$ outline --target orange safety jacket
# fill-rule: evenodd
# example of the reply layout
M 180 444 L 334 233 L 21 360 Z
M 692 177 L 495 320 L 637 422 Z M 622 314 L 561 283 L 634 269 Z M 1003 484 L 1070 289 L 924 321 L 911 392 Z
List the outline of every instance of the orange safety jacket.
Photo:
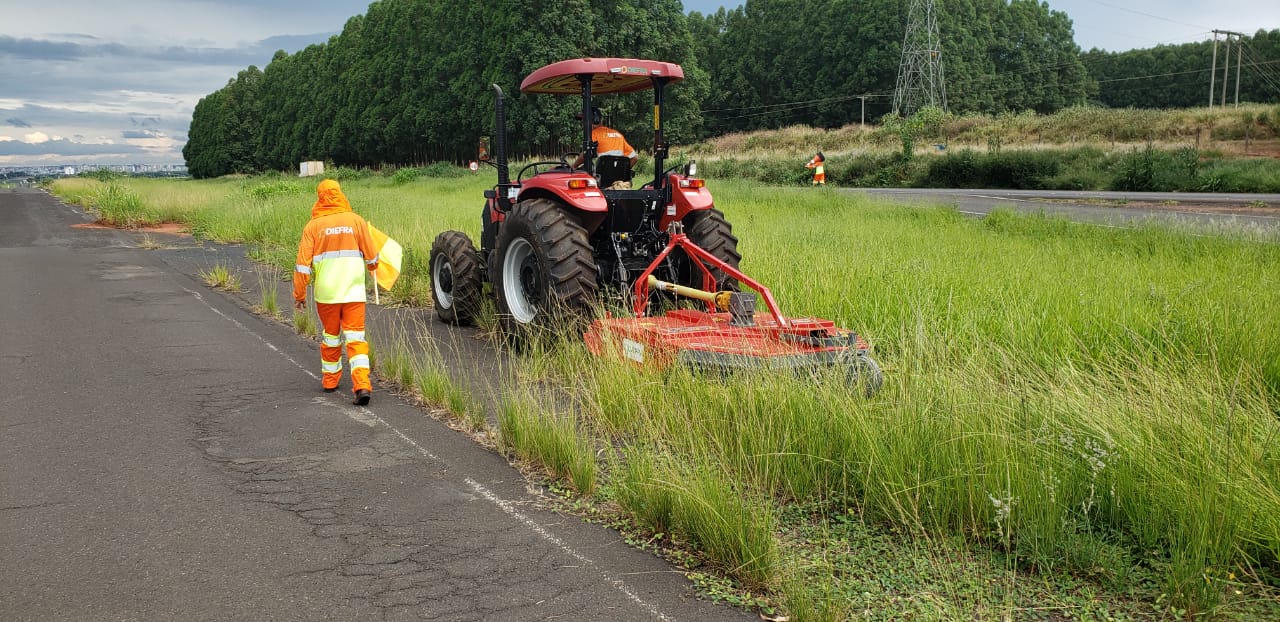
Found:
M 815 169 L 815 175 L 824 175 L 824 160 L 820 160 L 817 156 L 813 157 L 807 165 L 806 163 L 806 168 Z
M 814 182 L 825 182 L 824 160 L 815 155 L 806 165 L 806 168 L 814 169 Z
M 626 140 L 624 136 L 618 131 L 603 125 L 595 125 L 592 130 L 592 140 L 597 143 L 597 156 L 617 156 L 631 158 L 636 156 L 636 151 Z
M 311 219 L 304 228 L 298 250 L 293 278 L 294 301 L 305 301 L 307 284 L 314 278 L 314 298 L 317 303 L 365 302 L 365 271 L 376 270 L 379 260 L 367 222 L 352 210 L 337 181 L 327 179 L 321 182 L 317 190 L 318 198 L 313 207 Z

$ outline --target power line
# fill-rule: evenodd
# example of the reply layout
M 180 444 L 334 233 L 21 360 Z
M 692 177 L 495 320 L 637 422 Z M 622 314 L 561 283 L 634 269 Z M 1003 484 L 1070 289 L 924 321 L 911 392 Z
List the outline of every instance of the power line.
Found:
M 1206 26 L 1187 23 L 1133 9 L 1126 7 L 1111 4 L 1097 0 L 1088 0 L 1094 3 L 1103 6 L 1136 14 L 1172 23 L 1195 28 L 1206 28 Z
M 756 106 L 751 106 L 735 108 L 709 109 L 700 111 L 705 114 L 726 111 L 734 112 L 767 108 L 785 106 L 790 106 L 804 104 L 811 104 L 815 105 L 829 102 L 844 101 L 862 96 L 875 96 L 873 95 L 856 95 L 852 96 L 839 96 L 796 102 L 792 102 L 773 104 L 764 104 Z

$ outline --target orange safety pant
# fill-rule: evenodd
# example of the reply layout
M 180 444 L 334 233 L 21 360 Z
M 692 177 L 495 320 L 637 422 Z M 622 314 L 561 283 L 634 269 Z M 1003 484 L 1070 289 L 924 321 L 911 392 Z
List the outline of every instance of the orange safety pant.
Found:
M 347 361 L 351 371 L 353 392 L 362 389 L 371 391 L 369 349 L 365 336 L 365 301 L 342 303 L 317 303 L 316 307 L 322 326 L 322 341 L 320 346 L 323 388 L 336 388 L 342 377 L 342 346 L 345 341 Z

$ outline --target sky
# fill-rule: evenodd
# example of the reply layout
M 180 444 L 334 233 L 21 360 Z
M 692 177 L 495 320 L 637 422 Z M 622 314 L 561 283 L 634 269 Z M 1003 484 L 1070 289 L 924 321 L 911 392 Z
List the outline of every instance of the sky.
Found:
M 371 0 L 59 0 L 37 3 L 28 0 L 0 0 L 0 166 L 181 163 L 192 111 L 199 99 L 217 90 L 251 64 L 263 69 L 277 49 L 293 52 L 338 33 L 350 17 L 365 13 Z M 1251 33 L 1280 28 L 1280 0 L 1047 0 L 1051 9 L 1065 12 L 1073 19 L 1076 41 L 1082 49 L 1099 48 L 1114 51 L 1207 40 L 1214 29 Z M 684 0 L 686 11 L 714 12 L 719 6 L 739 7 L 733 0 Z

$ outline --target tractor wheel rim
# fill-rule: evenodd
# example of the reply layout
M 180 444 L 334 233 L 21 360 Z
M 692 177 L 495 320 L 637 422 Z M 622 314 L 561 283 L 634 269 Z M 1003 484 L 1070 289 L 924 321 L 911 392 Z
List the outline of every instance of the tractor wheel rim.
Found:
M 503 282 L 504 296 L 509 312 L 518 323 L 525 324 L 532 322 L 537 313 L 535 302 L 537 279 L 537 262 L 532 246 L 527 240 L 517 239 L 512 242 L 503 260 Z
M 436 301 L 443 309 L 450 309 L 453 305 L 453 277 L 451 264 L 443 255 L 438 256 L 432 276 L 432 281 L 436 296 Z

